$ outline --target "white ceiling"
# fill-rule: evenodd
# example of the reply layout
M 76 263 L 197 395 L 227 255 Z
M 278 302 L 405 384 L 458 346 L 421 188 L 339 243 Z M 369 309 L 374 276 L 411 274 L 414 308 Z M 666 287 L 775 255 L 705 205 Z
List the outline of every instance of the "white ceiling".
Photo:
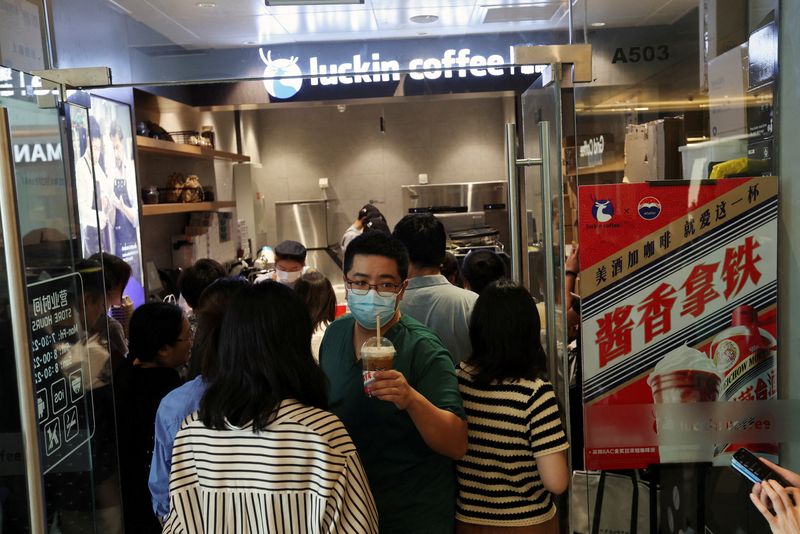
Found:
M 262 0 L 105 0 L 113 7 L 154 30 L 174 44 L 189 48 L 215 48 L 303 42 L 398 38 L 562 29 L 567 29 L 567 0 L 365 0 L 365 4 L 353 5 L 267 7 Z M 625 27 L 673 23 L 697 5 L 697 0 L 574 0 L 573 15 L 577 39 L 581 39 L 584 20 L 588 23 L 605 22 L 607 27 Z M 436 15 L 437 22 L 426 24 L 411 23 L 410 18 L 416 15 Z M 165 45 L 144 39 L 131 44 L 135 46 Z M 204 3 L 214 3 L 216 7 L 198 7 Z

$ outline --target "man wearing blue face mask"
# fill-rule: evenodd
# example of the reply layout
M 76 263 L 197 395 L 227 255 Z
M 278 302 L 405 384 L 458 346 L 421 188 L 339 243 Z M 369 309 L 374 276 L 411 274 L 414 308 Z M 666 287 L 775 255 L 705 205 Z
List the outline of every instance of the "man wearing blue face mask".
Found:
M 405 289 L 408 270 L 408 255 L 401 242 L 379 231 L 358 236 L 347 247 L 344 263 L 344 279 L 351 313 L 337 320 L 327 328 L 320 350 L 320 365 L 330 380 L 329 397 L 332 411 L 343 421 L 359 452 L 378 508 L 381 534 L 452 533 L 454 526 L 455 481 L 452 461 L 465 455 L 467 444 L 467 426 L 452 359 L 436 335 L 419 322 L 400 313 L 399 304 Z M 369 389 L 371 396 L 365 394 L 359 350 L 364 342 L 375 335 L 375 322 L 379 315 L 382 335 L 393 343 L 396 351 L 392 370 L 378 372 Z

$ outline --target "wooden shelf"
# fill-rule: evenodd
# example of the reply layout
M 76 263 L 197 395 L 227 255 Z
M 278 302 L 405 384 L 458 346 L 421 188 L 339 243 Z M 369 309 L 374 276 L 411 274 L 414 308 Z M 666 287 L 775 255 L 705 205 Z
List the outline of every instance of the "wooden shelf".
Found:
M 210 148 L 187 144 L 183 144 L 140 136 L 137 136 L 136 141 L 139 152 L 182 157 L 212 159 L 216 159 L 225 160 L 238 163 L 245 162 L 250 162 L 250 157 L 238 154 L 220 151 Z
M 211 211 L 218 211 L 225 208 L 232 208 L 236 206 L 235 201 L 216 201 L 212 202 L 180 203 L 142 204 L 142 215 L 147 216 L 166 215 L 170 214 Z

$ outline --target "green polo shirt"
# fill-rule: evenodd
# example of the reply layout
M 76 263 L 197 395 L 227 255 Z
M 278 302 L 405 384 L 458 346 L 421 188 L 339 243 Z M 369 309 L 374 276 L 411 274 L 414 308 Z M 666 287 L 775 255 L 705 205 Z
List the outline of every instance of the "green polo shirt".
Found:
M 399 410 L 392 403 L 367 396 L 363 391 L 362 364 L 356 359 L 353 343 L 354 317 L 347 314 L 327 327 L 320 351 L 320 364 L 330 381 L 329 398 L 332 410 L 343 422 L 356 446 L 366 471 L 378 509 L 381 534 L 453 533 L 456 489 L 453 461 L 434 452 L 427 446 L 407 413 Z M 402 314 L 400 321 L 384 334 L 394 345 L 397 352 L 393 367 L 402 373 L 410 385 L 436 406 L 466 419 L 453 363 L 449 354 L 435 334 L 413 318 Z

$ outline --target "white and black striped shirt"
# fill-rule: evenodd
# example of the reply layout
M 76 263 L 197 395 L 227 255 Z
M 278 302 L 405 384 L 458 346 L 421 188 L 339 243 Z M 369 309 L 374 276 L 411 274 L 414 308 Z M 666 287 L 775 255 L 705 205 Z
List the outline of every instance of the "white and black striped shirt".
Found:
M 534 525 L 551 519 L 557 513 L 550 494 L 544 487 L 537 469 L 536 458 L 567 449 L 568 445 L 562 426 L 552 385 L 542 379 L 494 382 L 489 384 L 477 384 L 473 381 L 474 369 L 463 363 L 457 373 L 468 422 L 468 452 L 457 464 L 458 492 L 456 518 L 462 522 L 499 527 L 516 527 Z
M 164 533 L 348 533 L 378 533 L 378 518 L 375 503 L 362 465 L 355 448 L 341 421 L 331 413 L 290 400 L 282 401 L 275 418 L 265 430 L 255 434 L 251 426 L 221 431 L 206 428 L 195 412 L 185 420 L 175 439 L 170 480 L 170 512 L 164 528 Z

